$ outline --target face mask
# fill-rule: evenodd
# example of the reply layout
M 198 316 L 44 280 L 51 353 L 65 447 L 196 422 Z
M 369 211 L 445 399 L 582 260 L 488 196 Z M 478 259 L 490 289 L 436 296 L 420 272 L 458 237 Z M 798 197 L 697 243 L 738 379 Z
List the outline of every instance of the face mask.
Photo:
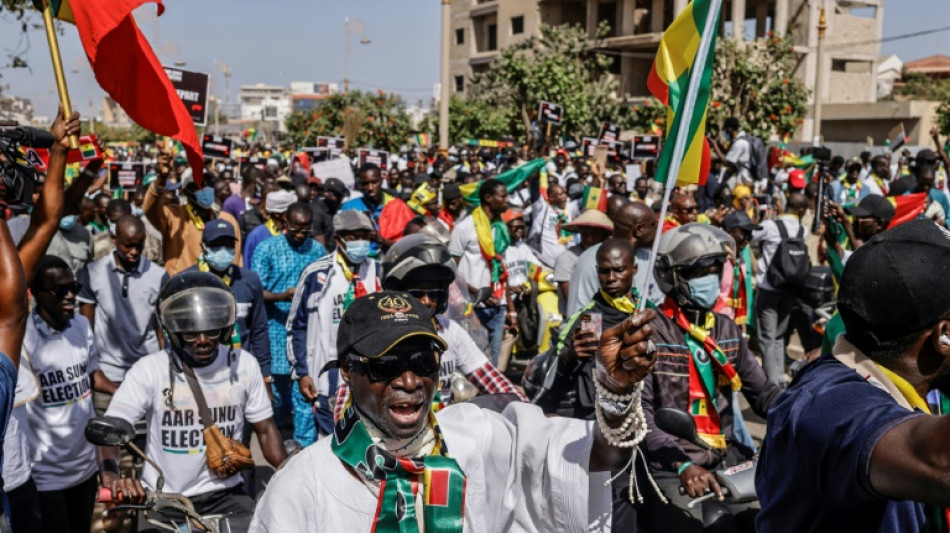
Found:
M 132 209 L 132 215 L 138 217 L 140 217 L 144 215 L 144 211 L 139 207 L 133 204 Z
M 361 263 L 367 258 L 370 252 L 370 241 L 365 240 L 346 241 L 346 254 L 351 261 L 355 263 Z
M 194 194 L 195 202 L 198 206 L 204 209 L 210 209 L 214 201 L 214 192 L 213 188 L 207 187 L 198 191 Z
M 235 252 L 234 248 L 223 246 L 209 249 L 205 251 L 204 256 L 205 260 L 211 268 L 217 271 L 224 271 L 232 264 L 235 258 Z
M 708 275 L 688 281 L 689 295 L 691 301 L 702 309 L 711 309 L 719 297 L 720 281 L 718 274 L 708 274 Z
M 646 198 L 647 194 L 648 191 L 642 190 L 635 190 L 635 192 L 638 198 L 642 200 Z
M 78 220 L 78 215 L 67 215 L 62 218 L 59 223 L 59 227 L 63 230 L 67 231 L 73 228 L 76 224 Z

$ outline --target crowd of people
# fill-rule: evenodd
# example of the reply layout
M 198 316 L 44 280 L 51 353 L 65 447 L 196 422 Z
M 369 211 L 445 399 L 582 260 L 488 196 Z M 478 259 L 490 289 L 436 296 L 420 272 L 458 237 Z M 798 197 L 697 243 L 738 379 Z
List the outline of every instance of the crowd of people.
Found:
M 94 160 L 66 186 L 67 136 L 79 132 L 79 116 L 59 117 L 51 129 L 56 141 L 28 210 L 6 209 L 0 228 L 0 412 L 9 413 L 3 445 L 3 480 L 13 532 L 90 532 L 96 496 L 104 486 L 119 498 L 142 501 L 146 488 L 188 496 L 198 514 L 254 513 L 257 487 L 252 475 L 217 455 L 208 435 L 214 427 L 229 454 L 244 454 L 254 436 L 267 462 L 280 469 L 258 501 L 252 530 L 285 533 L 314 530 L 493 531 L 704 531 L 710 519 L 689 501 L 711 492 L 723 499 L 716 472 L 758 458 L 757 500 L 726 505 L 716 531 L 946 530 L 946 453 L 936 440 L 946 431 L 944 418 L 920 416 L 950 410 L 944 391 L 950 366 L 950 295 L 944 277 L 950 250 L 948 156 L 936 130 L 933 149 L 843 157 L 818 151 L 768 157 L 734 117 L 709 135 L 714 161 L 704 183 L 665 189 L 652 160 L 595 160 L 572 144 L 561 147 L 407 149 L 383 167 L 350 159 L 355 183 L 316 173 L 298 159 L 261 155 L 262 166 L 210 159 L 201 177 L 172 153 L 156 149 L 145 178 L 132 190 L 110 190 L 108 176 Z M 96 416 L 115 417 L 140 426 L 151 465 L 134 464 L 125 452 L 88 443 L 82 430 Z M 538 328 L 558 323 L 549 340 L 526 329 L 543 278 L 559 300 Z M 687 412 L 697 430 L 696 441 L 666 432 L 656 415 L 664 407 Z M 465 386 L 508 403 L 501 416 L 466 401 Z M 765 436 L 749 431 L 748 417 L 767 419 Z M 523 380 L 510 371 L 513 356 L 527 366 Z M 285 437 L 304 447 L 288 461 Z

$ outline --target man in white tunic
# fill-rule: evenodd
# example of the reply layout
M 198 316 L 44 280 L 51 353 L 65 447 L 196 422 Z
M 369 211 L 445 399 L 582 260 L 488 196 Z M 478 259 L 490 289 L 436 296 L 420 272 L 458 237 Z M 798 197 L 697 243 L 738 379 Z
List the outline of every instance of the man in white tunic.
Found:
M 438 386 L 439 358 L 447 346 L 434 329 L 428 308 L 406 292 L 382 291 L 357 299 L 343 316 L 337 338 L 340 373 L 351 389 L 352 399 L 334 429 L 334 437 L 320 441 L 296 455 L 275 475 L 258 505 L 250 531 L 276 533 L 323 531 L 535 532 L 588 531 L 609 523 L 610 489 L 604 485 L 605 472 L 624 470 L 631 453 L 618 447 L 631 433 L 619 428 L 638 427 L 639 384 L 652 367 L 654 354 L 648 342 L 653 311 L 637 314 L 602 335 L 595 374 L 604 428 L 599 423 L 545 417 L 535 405 L 510 404 L 501 415 L 469 404 L 457 404 L 432 414 L 432 399 Z

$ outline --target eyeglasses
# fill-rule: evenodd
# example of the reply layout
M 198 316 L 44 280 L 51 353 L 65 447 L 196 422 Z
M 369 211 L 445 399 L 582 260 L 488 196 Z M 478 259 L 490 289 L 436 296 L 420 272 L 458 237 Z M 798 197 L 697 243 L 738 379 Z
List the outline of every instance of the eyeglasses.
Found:
M 411 289 L 407 291 L 411 296 L 421 300 L 423 297 L 427 296 L 431 299 L 436 300 L 443 298 L 446 292 L 444 289 Z
M 437 374 L 439 370 L 439 362 L 434 350 L 428 349 L 423 351 L 395 353 L 391 353 L 378 357 L 371 358 L 353 354 L 350 360 L 355 369 L 376 383 L 390 381 L 397 378 L 408 370 L 419 376 L 425 377 Z
M 200 332 L 185 332 L 181 333 L 181 337 L 185 342 L 190 343 L 196 342 L 200 336 L 204 335 L 211 340 L 219 340 L 225 332 L 225 329 L 216 329 Z
M 59 285 L 51 288 L 43 289 L 44 291 L 53 293 L 55 297 L 60 299 L 65 297 L 68 294 L 78 295 L 83 287 L 81 283 L 75 281 L 69 284 Z
M 300 235 L 309 236 L 313 233 L 312 229 L 309 227 L 297 227 L 287 226 L 287 233 L 292 234 Z
M 692 206 L 694 207 L 684 208 L 674 208 L 674 210 L 679 212 L 694 213 L 698 213 L 699 210 L 697 206 Z

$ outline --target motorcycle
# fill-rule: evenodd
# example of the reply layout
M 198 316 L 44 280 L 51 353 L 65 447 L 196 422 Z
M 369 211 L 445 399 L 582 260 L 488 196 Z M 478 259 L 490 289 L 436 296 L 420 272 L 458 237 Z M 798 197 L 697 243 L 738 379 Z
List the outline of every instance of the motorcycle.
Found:
M 96 501 L 110 506 L 104 511 L 104 518 L 120 513 L 133 511 L 142 513 L 146 522 L 162 531 L 169 531 L 177 533 L 246 533 L 250 527 L 251 515 L 198 515 L 190 499 L 183 495 L 163 492 L 164 476 L 162 471 L 155 462 L 144 453 L 133 441 L 136 429 L 126 420 L 114 417 L 99 417 L 90 420 L 85 427 L 84 433 L 87 440 L 98 446 L 120 447 L 145 461 L 153 467 L 158 475 L 156 490 L 147 490 L 146 500 L 141 504 L 122 503 L 115 500 L 110 488 L 101 488 Z
M 703 528 L 713 528 L 724 515 L 732 515 L 729 506 L 737 504 L 748 504 L 758 500 L 755 487 L 756 460 L 751 460 L 729 467 L 723 466 L 712 472 L 720 486 L 724 501 L 714 501 L 715 493 L 709 492 L 690 501 L 687 506 L 690 510 L 702 505 Z M 716 450 L 700 439 L 692 416 L 682 410 L 664 407 L 657 410 L 654 419 L 658 428 L 664 432 L 692 443 L 706 450 L 716 453 Z M 680 495 L 687 492 L 680 486 Z

